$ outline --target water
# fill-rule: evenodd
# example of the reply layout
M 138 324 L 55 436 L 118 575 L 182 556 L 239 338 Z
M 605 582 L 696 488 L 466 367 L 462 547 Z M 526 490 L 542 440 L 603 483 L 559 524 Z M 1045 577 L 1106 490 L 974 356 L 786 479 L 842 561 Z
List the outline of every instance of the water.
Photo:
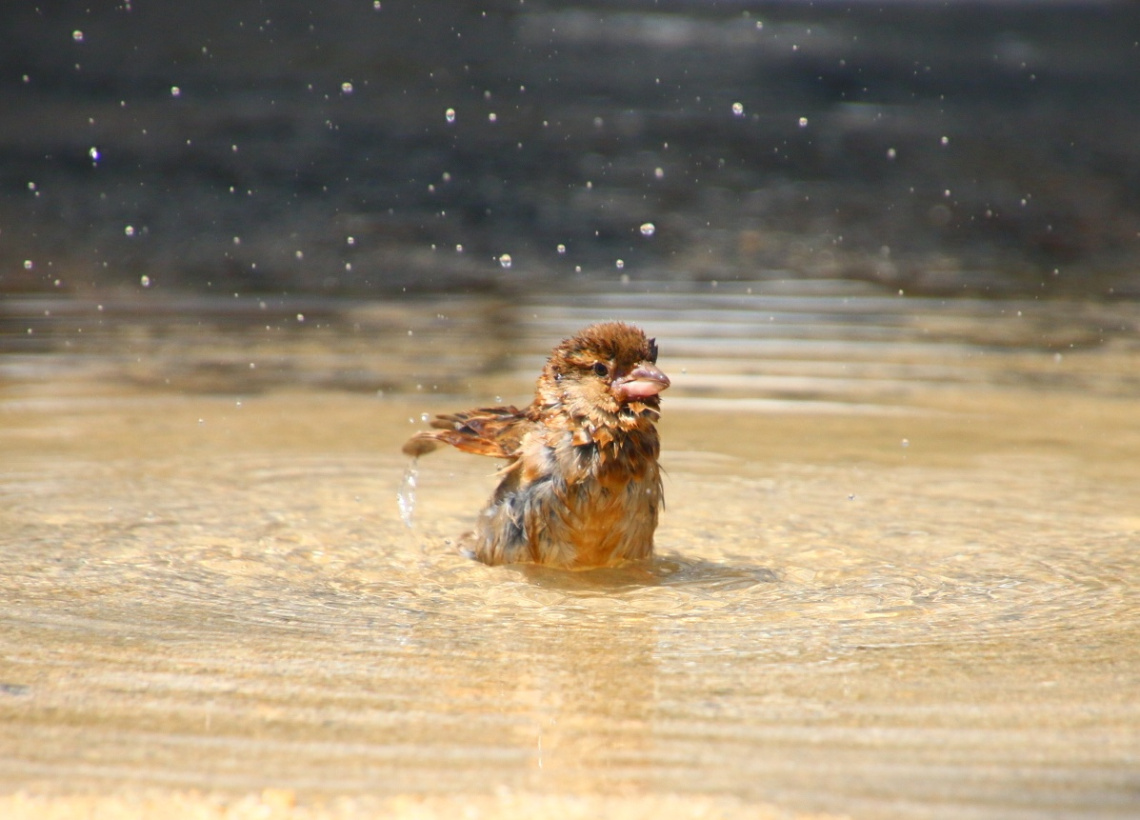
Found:
M 415 495 L 418 479 L 418 471 L 417 460 L 413 458 L 406 469 L 396 496 L 401 519 L 405 525 L 410 528 L 414 526 L 414 515 L 416 499 Z
M 706 285 L 680 292 L 651 284 L 507 304 L 474 299 L 377 303 L 260 299 L 10 300 L 0 306 L 0 584 L 5 605 L 0 613 L 0 784 L 39 796 L 0 797 L 6 810 L 82 812 L 128 800 L 200 807 L 203 799 L 340 816 L 554 815 L 783 816 L 812 812 L 881 817 L 1128 817 L 1140 807 L 1140 603 L 1134 589 L 1140 542 L 1140 316 L 1130 304 L 916 299 L 866 286 L 828 283 Z M 638 322 L 657 338 L 672 387 L 662 403 L 666 501 L 653 564 L 589 573 L 484 566 L 463 558 L 454 547 L 494 485 L 495 462 L 443 451 L 420 458 L 414 488 L 399 446 L 427 414 L 500 401 L 524 403 L 547 349 L 582 325 L 606 317 Z M 396 493 L 416 508 L 409 530 Z

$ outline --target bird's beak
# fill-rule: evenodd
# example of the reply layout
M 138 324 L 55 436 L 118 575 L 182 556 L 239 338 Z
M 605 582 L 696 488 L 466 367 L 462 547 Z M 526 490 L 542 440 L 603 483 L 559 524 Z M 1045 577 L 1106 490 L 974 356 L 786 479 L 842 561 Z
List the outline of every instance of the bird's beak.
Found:
M 612 386 L 612 393 L 622 402 L 645 399 L 656 395 L 670 386 L 670 380 L 656 365 L 646 362 L 639 365 L 624 376 L 616 380 Z

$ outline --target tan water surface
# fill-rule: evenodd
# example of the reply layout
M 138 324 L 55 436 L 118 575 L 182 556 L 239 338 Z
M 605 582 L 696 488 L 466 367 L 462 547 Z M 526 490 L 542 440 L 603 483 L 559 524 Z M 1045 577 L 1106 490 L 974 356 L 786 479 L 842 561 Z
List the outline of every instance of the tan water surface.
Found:
M 1140 329 L 1136 305 L 918 299 L 853 284 L 644 286 L 552 299 L 377 302 L 159 299 L 8 300 L 0 309 L 0 715 L 0 814 L 7 816 L 473 816 L 798 816 L 995 818 L 1134 817 L 1140 810 Z M 495 462 L 447 451 L 420 459 L 410 529 L 396 504 L 409 464 L 398 448 L 426 414 L 500 401 L 525 403 L 546 350 L 584 324 L 611 317 L 636 322 L 657 338 L 673 386 L 662 401 L 667 503 L 652 564 L 585 574 L 483 566 L 461 557 L 453 546 L 493 486 Z

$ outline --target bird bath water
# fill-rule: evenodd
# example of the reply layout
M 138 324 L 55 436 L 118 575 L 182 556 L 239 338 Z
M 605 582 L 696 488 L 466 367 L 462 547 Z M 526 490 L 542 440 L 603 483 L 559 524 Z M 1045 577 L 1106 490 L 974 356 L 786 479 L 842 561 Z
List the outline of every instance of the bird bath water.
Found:
M 10 301 L 3 306 L 4 354 L 0 359 L 0 645 L 0 815 L 86 817 L 92 811 L 173 816 L 508 816 L 784 816 L 818 812 L 883 817 L 1126 817 L 1136 812 L 1140 669 L 1140 513 L 1140 338 L 1132 305 L 907 299 L 856 285 L 828 284 L 672 291 L 664 286 L 508 306 L 476 300 L 366 304 L 158 302 Z M 494 485 L 493 462 L 443 452 L 420 464 L 412 529 L 394 499 L 408 465 L 399 447 L 427 413 L 526 399 L 546 351 L 584 323 L 612 317 L 638 323 L 657 338 L 673 385 L 661 404 L 665 501 L 654 562 L 635 569 L 577 573 L 476 564 L 454 548 Z

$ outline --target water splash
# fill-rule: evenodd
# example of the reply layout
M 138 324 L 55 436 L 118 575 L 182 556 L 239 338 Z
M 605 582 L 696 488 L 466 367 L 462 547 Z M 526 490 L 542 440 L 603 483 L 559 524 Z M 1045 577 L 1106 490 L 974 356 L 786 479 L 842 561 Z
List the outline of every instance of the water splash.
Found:
M 409 529 L 413 528 L 413 519 L 416 500 L 415 495 L 418 477 L 418 459 L 412 458 L 403 476 L 397 494 L 397 499 L 401 520 Z

